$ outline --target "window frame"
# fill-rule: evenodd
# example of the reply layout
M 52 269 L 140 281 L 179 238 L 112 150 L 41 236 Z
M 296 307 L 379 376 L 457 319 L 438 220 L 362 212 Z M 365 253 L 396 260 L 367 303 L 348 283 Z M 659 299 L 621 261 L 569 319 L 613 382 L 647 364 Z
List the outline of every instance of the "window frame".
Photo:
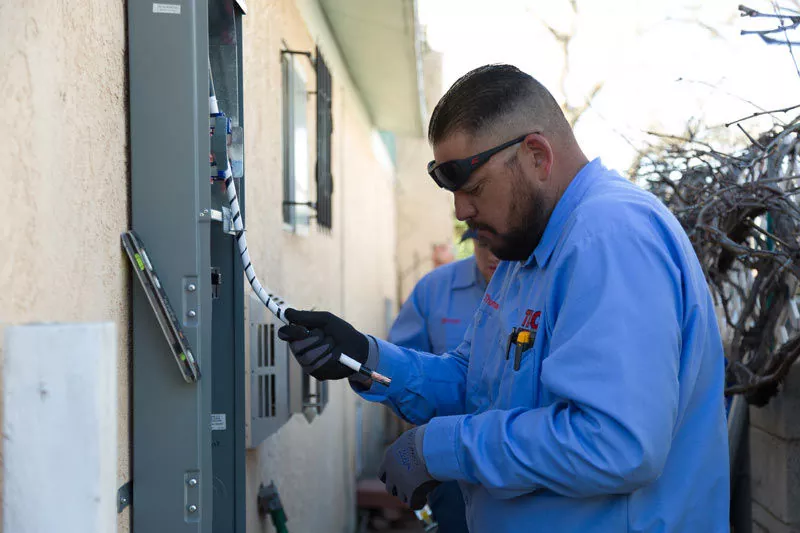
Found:
M 311 139 L 309 134 L 307 74 L 294 53 L 284 50 L 281 54 L 282 96 L 282 135 L 283 187 L 282 220 L 284 230 L 299 235 L 307 236 L 310 232 L 312 214 L 309 206 L 311 189 Z M 298 122 L 302 129 L 298 132 Z

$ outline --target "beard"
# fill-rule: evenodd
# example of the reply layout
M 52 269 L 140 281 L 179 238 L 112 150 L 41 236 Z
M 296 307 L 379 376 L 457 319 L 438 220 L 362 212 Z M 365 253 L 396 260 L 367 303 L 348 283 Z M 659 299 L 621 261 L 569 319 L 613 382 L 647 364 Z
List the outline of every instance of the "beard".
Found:
M 514 172 L 514 192 L 508 214 L 508 223 L 509 231 L 501 234 L 488 225 L 477 223 L 468 223 L 469 227 L 478 230 L 483 230 L 493 234 L 495 238 L 486 242 L 491 252 L 502 261 L 523 261 L 528 259 L 540 242 L 550 218 L 553 208 L 544 196 L 533 189 L 532 185 L 523 180 L 521 176 Z

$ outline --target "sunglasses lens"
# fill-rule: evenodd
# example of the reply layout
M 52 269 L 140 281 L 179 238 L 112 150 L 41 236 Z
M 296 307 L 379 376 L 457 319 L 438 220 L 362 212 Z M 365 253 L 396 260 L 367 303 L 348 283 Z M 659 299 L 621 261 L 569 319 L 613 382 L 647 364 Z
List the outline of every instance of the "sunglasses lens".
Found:
M 465 180 L 459 171 L 459 167 L 457 165 L 450 162 L 445 162 L 431 169 L 430 175 L 439 186 L 450 191 L 456 191 L 462 186 Z

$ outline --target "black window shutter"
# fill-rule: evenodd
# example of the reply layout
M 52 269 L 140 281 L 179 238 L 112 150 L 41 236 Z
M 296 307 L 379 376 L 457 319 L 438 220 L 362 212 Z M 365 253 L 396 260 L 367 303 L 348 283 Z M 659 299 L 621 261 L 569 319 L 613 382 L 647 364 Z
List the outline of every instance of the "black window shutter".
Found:
M 317 120 L 316 125 L 317 147 L 316 177 L 317 185 L 317 226 L 330 230 L 332 226 L 332 199 L 333 185 L 331 172 L 332 116 L 332 85 L 330 73 L 318 47 L 316 51 L 317 105 Z

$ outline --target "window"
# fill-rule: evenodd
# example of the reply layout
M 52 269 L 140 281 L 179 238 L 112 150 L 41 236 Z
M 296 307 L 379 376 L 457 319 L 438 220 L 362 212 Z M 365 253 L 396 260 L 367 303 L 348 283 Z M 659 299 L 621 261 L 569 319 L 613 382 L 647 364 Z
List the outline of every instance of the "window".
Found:
M 300 62 L 303 58 L 290 53 L 282 53 L 283 104 L 283 153 L 284 187 L 283 219 L 286 229 L 307 236 L 311 211 L 309 193 L 310 170 L 309 137 L 307 119 L 308 93 L 306 87 L 306 77 Z
M 331 169 L 332 145 L 332 79 L 326 63 L 317 47 L 315 59 L 310 52 L 289 50 L 282 51 L 283 103 L 283 149 L 284 183 L 283 218 L 285 228 L 296 233 L 307 235 L 310 220 L 314 211 L 318 227 L 324 232 L 329 232 L 332 227 L 332 203 L 333 183 Z M 316 121 L 314 125 L 316 136 L 316 202 L 312 202 L 310 195 L 309 177 L 310 173 L 309 160 L 309 130 L 307 120 L 309 95 L 316 96 Z M 315 66 L 316 82 L 316 91 L 307 92 L 307 81 L 302 55 Z

